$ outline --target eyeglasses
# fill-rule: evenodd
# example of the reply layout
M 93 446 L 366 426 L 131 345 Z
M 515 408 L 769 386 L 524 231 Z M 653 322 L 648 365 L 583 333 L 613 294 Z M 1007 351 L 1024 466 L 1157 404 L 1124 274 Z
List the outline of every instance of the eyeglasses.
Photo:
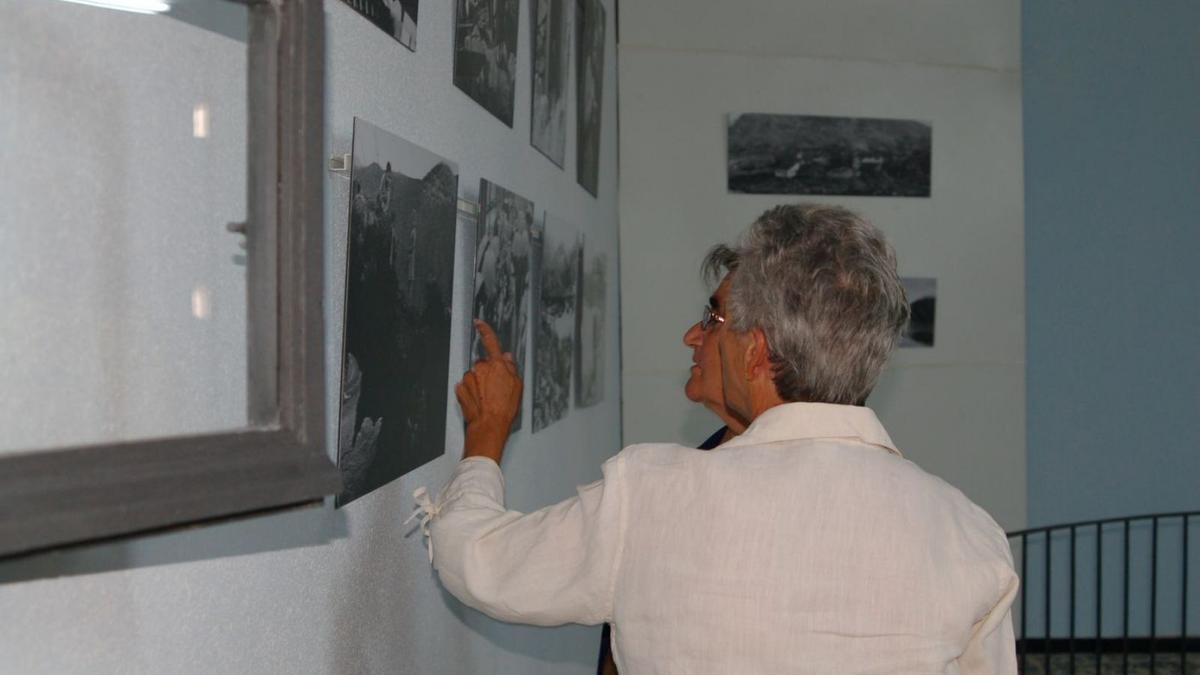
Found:
M 714 312 L 711 307 L 706 305 L 703 309 L 702 317 L 699 323 L 700 328 L 705 332 L 718 323 L 723 323 L 727 320 L 722 316 Z

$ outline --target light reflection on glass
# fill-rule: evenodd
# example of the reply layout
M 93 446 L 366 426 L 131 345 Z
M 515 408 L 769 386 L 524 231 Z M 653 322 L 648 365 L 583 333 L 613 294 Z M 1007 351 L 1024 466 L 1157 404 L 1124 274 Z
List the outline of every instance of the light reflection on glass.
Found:
M 206 103 L 199 103 L 194 106 L 193 113 L 193 136 L 196 138 L 207 138 L 209 134 L 209 109 Z
M 207 287 L 201 285 L 194 288 L 191 297 L 192 314 L 196 319 L 205 320 L 211 316 L 211 293 Z
M 70 2 L 103 8 L 146 14 L 151 14 L 165 12 L 170 9 L 169 4 L 160 0 L 64 0 Z

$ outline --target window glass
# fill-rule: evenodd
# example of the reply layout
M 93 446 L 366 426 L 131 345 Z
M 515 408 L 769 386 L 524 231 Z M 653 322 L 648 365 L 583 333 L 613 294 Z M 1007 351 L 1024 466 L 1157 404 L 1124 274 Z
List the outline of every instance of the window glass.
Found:
M 246 7 L 222 0 L 174 0 L 169 7 L 152 0 L 106 0 L 92 4 L 59 0 L 6 0 L 0 6 L 0 151 L 5 167 L 0 190 L 0 453 L 235 429 L 246 425 L 246 263 L 242 237 L 226 227 L 246 218 Z M 124 3 L 165 13 L 141 14 L 95 5 Z

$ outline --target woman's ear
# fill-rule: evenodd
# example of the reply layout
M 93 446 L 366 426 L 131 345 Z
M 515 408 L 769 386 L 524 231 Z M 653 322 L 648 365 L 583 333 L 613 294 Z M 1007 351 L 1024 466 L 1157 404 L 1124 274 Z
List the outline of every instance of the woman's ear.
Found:
M 773 366 L 770 359 L 770 350 L 765 334 L 761 328 L 754 328 L 746 334 L 746 338 L 749 342 L 744 353 L 746 373 L 748 379 L 764 376 L 770 379 L 773 374 Z

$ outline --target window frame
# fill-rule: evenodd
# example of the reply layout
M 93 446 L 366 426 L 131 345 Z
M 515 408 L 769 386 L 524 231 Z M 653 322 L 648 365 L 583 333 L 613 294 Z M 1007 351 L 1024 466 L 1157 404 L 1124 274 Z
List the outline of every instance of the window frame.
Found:
M 238 0 L 249 7 L 248 62 L 247 224 L 236 229 L 247 236 L 247 348 L 248 426 L 224 432 L 19 452 L 0 456 L 0 558 L 20 556 L 54 548 L 313 503 L 340 490 L 340 475 L 326 452 L 323 256 L 324 12 L 322 0 Z

